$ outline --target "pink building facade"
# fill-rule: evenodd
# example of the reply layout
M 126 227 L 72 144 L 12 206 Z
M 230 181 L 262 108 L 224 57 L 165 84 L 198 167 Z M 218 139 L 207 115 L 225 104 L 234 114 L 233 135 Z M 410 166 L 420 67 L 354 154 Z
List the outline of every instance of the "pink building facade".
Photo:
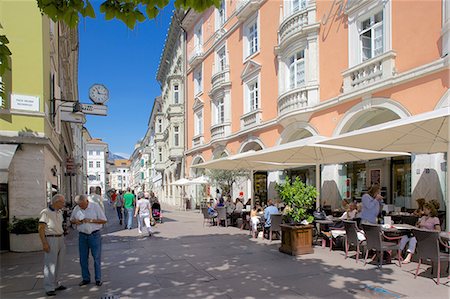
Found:
M 212 8 L 201 14 L 189 10 L 181 23 L 186 32 L 186 176 L 195 177 L 200 172 L 190 166 L 214 159 L 243 152 L 262 149 L 316 135 L 330 137 L 389 121 L 404 118 L 449 106 L 449 63 L 450 1 L 409 1 L 293 0 L 287 1 L 247 0 L 243 1 L 224 1 L 220 9 Z M 406 157 L 321 166 L 321 196 L 323 203 L 334 208 L 339 207 L 342 199 L 349 197 L 358 199 L 372 181 L 376 172 L 388 203 L 413 209 L 417 197 L 440 199 L 442 207 L 446 206 L 445 197 L 446 155 L 442 154 L 414 155 Z M 315 169 L 306 167 L 282 172 L 256 172 L 254 186 L 238 186 L 247 196 L 252 188 L 255 195 L 263 201 L 277 197 L 273 185 L 287 175 L 299 176 L 306 182 L 314 183 Z

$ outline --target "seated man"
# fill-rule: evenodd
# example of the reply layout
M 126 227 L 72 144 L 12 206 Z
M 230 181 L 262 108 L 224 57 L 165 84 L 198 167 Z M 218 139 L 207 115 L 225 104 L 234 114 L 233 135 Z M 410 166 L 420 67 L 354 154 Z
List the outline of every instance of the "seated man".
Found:
M 264 210 L 264 217 L 265 221 L 264 228 L 265 235 L 267 232 L 267 236 L 268 235 L 271 225 L 271 215 L 274 214 L 278 214 L 279 212 L 277 208 L 275 207 L 272 199 L 269 199 L 268 201 L 268 205 Z

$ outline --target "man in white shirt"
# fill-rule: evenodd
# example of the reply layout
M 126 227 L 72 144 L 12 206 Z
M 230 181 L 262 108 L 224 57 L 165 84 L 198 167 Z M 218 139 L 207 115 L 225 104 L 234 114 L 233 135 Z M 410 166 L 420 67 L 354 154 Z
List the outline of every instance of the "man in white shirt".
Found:
M 90 189 L 90 193 L 88 197 L 88 201 L 96 203 L 103 209 L 101 210 L 105 211 L 105 209 L 102 196 L 101 195 L 101 187 L 97 187 L 91 186 Z
M 78 204 L 74 209 L 71 215 L 71 223 L 77 225 L 77 229 L 79 232 L 79 248 L 80 262 L 82 274 L 82 280 L 79 284 L 79 286 L 90 284 L 89 259 L 89 250 L 91 251 L 94 261 L 95 276 L 96 286 L 102 286 L 101 273 L 101 237 L 100 230 L 107 221 L 106 217 L 102 208 L 96 203 L 89 201 L 86 195 L 80 195 L 75 198 L 76 203 Z
M 65 200 L 64 196 L 60 194 L 56 194 L 52 198 L 50 206 L 40 212 L 39 225 L 38 229 L 40 238 L 43 245 L 44 255 L 44 285 L 47 296 L 55 296 L 57 291 L 64 290 L 67 288 L 59 283 L 59 276 L 61 272 L 65 251 L 62 208 L 65 206 Z

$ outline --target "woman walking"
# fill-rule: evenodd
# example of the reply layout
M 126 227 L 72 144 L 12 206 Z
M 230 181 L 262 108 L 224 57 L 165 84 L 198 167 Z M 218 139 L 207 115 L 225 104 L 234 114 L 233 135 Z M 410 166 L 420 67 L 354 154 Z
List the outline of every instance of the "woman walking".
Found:
M 118 196 L 117 194 L 116 198 L 114 202 L 114 205 L 116 209 L 119 221 L 119 224 L 122 225 L 123 223 L 123 213 L 122 211 L 124 202 L 123 199 L 123 192 L 124 191 L 120 190 Z
M 144 222 L 147 229 L 148 235 L 151 236 L 152 234 L 152 229 L 150 223 L 150 218 L 152 214 L 151 212 L 151 208 L 150 203 L 148 199 L 144 198 L 144 194 L 139 194 L 138 199 L 136 203 L 136 207 L 134 215 L 134 217 L 137 217 L 139 213 L 138 222 L 138 231 L 141 235 L 142 231 L 142 222 Z

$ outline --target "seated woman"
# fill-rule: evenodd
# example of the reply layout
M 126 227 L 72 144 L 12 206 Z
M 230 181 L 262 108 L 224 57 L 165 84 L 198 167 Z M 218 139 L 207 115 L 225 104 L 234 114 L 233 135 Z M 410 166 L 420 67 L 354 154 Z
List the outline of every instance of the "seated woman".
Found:
M 441 229 L 439 220 L 437 216 L 437 211 L 435 205 L 430 202 L 425 203 L 423 208 L 424 214 L 419 220 L 416 226 L 422 229 L 440 231 Z M 403 250 L 409 241 L 409 245 L 407 251 L 408 253 L 406 257 L 403 262 L 405 264 L 410 262 L 411 258 L 414 253 L 417 242 L 416 238 L 414 236 L 410 237 L 405 235 L 401 238 L 400 245 L 400 250 Z
M 344 213 L 340 218 L 342 220 L 351 220 L 355 218 L 357 218 L 358 214 L 357 205 L 355 202 L 352 202 L 347 205 L 347 209 Z
M 258 225 L 260 222 L 260 218 L 258 215 L 258 214 L 260 211 L 260 209 L 255 205 L 253 209 L 251 210 L 250 215 L 250 225 L 253 238 L 257 238 L 258 229 Z
M 416 201 L 419 207 L 412 213 L 416 216 L 421 217 L 424 215 L 424 209 L 425 199 L 423 198 L 420 198 L 416 199 Z

